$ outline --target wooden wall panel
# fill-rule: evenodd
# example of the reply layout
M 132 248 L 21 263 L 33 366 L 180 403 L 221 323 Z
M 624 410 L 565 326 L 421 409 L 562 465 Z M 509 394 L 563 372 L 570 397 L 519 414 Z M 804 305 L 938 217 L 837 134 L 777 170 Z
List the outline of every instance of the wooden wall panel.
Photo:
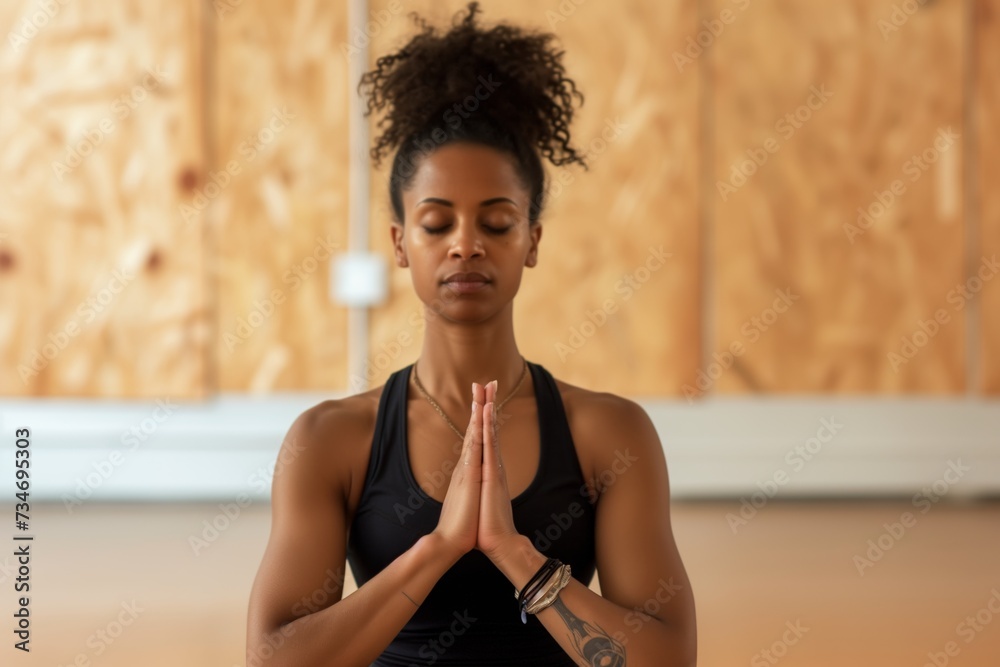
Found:
M 571 180 L 548 202 L 539 266 L 525 273 L 514 319 L 523 352 L 569 382 L 626 394 L 683 395 L 692 391 L 955 393 L 965 390 L 965 313 L 954 290 L 1000 249 L 1000 198 L 991 186 L 1000 170 L 995 111 L 999 103 L 998 0 L 976 0 L 976 174 L 963 175 L 963 3 L 940 0 L 908 16 L 893 2 L 777 0 L 653 3 L 490 2 L 484 2 L 484 24 L 505 20 L 554 32 L 562 39 L 567 68 L 588 98 L 572 127 L 575 145 L 591 151 L 592 170 L 546 167 Z M 329 299 L 329 256 L 346 248 L 348 141 L 348 30 L 345 4 L 213 3 L 189 0 L 168 12 L 158 1 L 63 4 L 43 21 L 36 2 L 11 2 L 0 8 L 0 29 L 7 37 L 0 64 L 0 390 L 4 395 L 201 396 L 213 391 L 323 390 L 345 388 L 346 312 Z M 369 357 L 388 351 L 392 362 L 371 374 L 373 386 L 420 354 L 422 308 L 406 271 L 392 267 L 390 302 L 372 312 Z M 441 3 L 373 1 L 370 64 L 416 31 L 409 10 L 445 27 L 465 0 Z M 977 296 L 982 389 L 1000 393 L 1000 281 L 988 281 Z M 372 242 L 389 259 L 388 162 L 372 174 Z M 969 254 L 963 232 L 964 182 L 976 182 L 981 243 Z M 661 246 L 671 258 L 626 299 L 622 281 Z M 700 262 L 701 197 L 711 222 L 710 264 Z M 742 182 L 733 180 L 732 165 L 763 155 L 767 158 Z M 587 316 L 610 298 L 618 310 L 591 330 Z M 783 289 L 799 297 L 787 311 L 766 322 Z M 699 275 L 708 274 L 712 311 L 702 318 Z M 730 367 L 713 376 L 733 343 L 745 345 Z M 704 67 L 711 83 L 707 108 L 698 102 Z M 948 317 L 926 340 L 920 328 L 936 315 Z M 601 132 L 618 121 L 625 129 L 604 145 Z M 711 148 L 711 178 L 700 177 L 705 148 Z M 831 92 L 815 109 L 804 107 L 816 90 Z M 935 158 L 924 171 L 911 158 L 927 151 Z M 699 348 L 703 318 L 709 322 L 707 350 Z M 708 109 L 709 133 L 703 136 L 699 114 Z
M 567 72 L 587 98 L 570 128 L 574 144 L 592 152 L 590 172 L 575 166 L 549 169 L 550 179 L 563 170 L 567 183 L 550 200 L 542 221 L 544 229 L 537 266 L 525 272 L 515 304 L 515 331 L 524 356 L 545 366 L 558 378 L 582 386 L 632 395 L 678 395 L 684 384 L 693 382 L 699 350 L 700 329 L 698 194 L 699 157 L 698 76 L 695 68 L 674 68 L 671 56 L 697 28 L 695 0 L 665 3 L 640 2 L 584 3 L 521 0 L 514 2 L 483 1 L 482 24 L 505 21 L 555 33 L 561 40 Z M 390 367 L 379 371 L 372 384 L 419 356 L 423 335 L 422 304 L 415 295 L 408 271 L 392 266 L 390 303 L 372 313 L 371 349 L 374 356 L 393 341 L 409 340 Z M 390 159 L 372 177 L 372 245 L 391 257 L 387 181 Z M 401 46 L 416 29 L 404 12 L 396 14 L 373 40 L 371 59 Z M 414 10 L 443 29 L 466 3 L 453 0 L 441 3 L 403 3 L 406 12 Z M 590 327 L 589 311 L 598 311 L 609 300 L 614 311 L 600 326 Z M 643 264 L 659 249 L 671 255 L 662 266 L 648 273 Z M 601 134 L 608 122 L 624 125 L 617 137 L 603 144 Z M 372 3 L 372 13 L 389 12 L 391 2 L 380 0 Z M 631 273 L 638 288 L 630 289 L 622 278 Z
M 1000 131 L 997 126 L 1000 115 L 1000 0 L 976 0 L 977 82 L 975 115 L 977 139 L 977 171 L 982 253 L 974 255 L 974 264 L 981 264 L 981 257 L 995 262 L 1000 256 L 1000 189 L 996 186 L 1000 180 Z M 1000 395 L 1000 280 L 994 267 L 983 271 L 988 280 L 984 281 L 981 296 L 980 353 L 983 391 L 992 395 Z
M 229 184 L 217 190 L 204 220 L 218 261 L 212 276 L 218 290 L 215 347 L 218 388 L 225 391 L 321 390 L 346 388 L 346 309 L 333 303 L 329 295 L 330 257 L 346 249 L 348 180 L 348 61 L 343 47 L 347 39 L 347 3 L 265 1 L 227 5 L 215 17 L 216 46 L 209 81 L 214 96 L 211 110 L 212 172 L 232 172 Z M 212 174 L 200 174 L 199 186 L 209 188 Z
M 728 367 L 720 361 L 707 385 L 718 392 L 959 393 L 965 389 L 965 313 L 948 300 L 950 291 L 963 280 L 963 67 L 964 19 L 961 0 L 940 0 L 910 15 L 896 11 L 893 0 L 756 0 L 752 3 L 717 0 L 709 5 L 707 20 L 722 19 L 724 10 L 732 13 L 709 49 L 713 87 L 714 177 L 708 196 L 712 203 L 715 330 L 712 354 L 741 344 Z M 927 151 L 925 167 L 912 160 Z M 874 217 L 859 218 L 859 207 Z M 936 312 L 945 322 L 934 326 Z
M 201 5 L 198 1 L 129 0 L 41 5 L 33 0 L 5 2 L 0 10 L 0 31 L 5 37 L 0 54 L 0 296 L 0 393 L 7 396 L 196 397 L 204 395 L 209 331 L 202 241 L 178 225 L 177 212 L 186 195 L 183 174 L 203 166 L 200 108 Z

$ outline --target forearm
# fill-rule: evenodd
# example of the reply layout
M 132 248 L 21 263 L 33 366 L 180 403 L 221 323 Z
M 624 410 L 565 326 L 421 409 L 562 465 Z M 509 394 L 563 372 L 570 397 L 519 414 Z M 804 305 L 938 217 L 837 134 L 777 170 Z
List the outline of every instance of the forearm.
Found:
M 366 667 L 378 657 L 409 620 L 440 578 L 458 559 L 452 552 L 448 551 L 434 533 L 422 537 L 410 548 L 357 590 L 338 602 L 317 612 L 300 617 L 278 629 L 285 641 L 260 641 L 258 646 L 248 652 L 248 667 Z M 273 651 L 273 657 L 263 659 Z
M 629 667 L 687 667 L 695 663 L 695 643 L 686 628 L 668 625 L 647 614 L 620 606 L 594 592 L 572 577 L 553 604 L 537 613 L 536 617 L 566 652 L 580 665 L 588 667 L 599 664 L 619 664 Z M 538 551 L 527 537 L 521 536 L 516 545 L 496 565 L 519 591 L 546 561 L 546 556 Z M 613 655 L 618 661 L 606 662 Z

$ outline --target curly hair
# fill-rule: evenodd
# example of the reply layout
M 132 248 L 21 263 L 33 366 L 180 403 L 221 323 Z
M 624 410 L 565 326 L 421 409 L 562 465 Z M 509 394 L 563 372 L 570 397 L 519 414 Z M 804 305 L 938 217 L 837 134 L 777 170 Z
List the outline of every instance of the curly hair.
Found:
M 585 101 L 572 79 L 567 78 L 561 60 L 564 52 L 552 48 L 556 36 L 501 23 L 485 31 L 475 24 L 479 2 L 469 2 L 467 15 L 456 14 L 451 30 L 442 36 L 414 12 L 409 13 L 422 30 L 397 52 L 379 57 L 374 68 L 362 75 L 357 91 L 368 96 L 364 116 L 389 108 L 375 126 L 383 130 L 369 153 L 377 167 L 385 154 L 397 148 L 389 180 L 390 198 L 394 215 L 401 224 L 404 218 L 401 192 L 409 186 L 421 158 L 440 146 L 461 141 L 493 147 L 513 157 L 516 172 L 530 193 L 529 224 L 536 224 L 544 205 L 545 175 L 540 156 L 548 158 L 555 166 L 576 162 L 588 169 L 583 156 L 570 145 L 569 127 L 574 113 L 573 98 Z

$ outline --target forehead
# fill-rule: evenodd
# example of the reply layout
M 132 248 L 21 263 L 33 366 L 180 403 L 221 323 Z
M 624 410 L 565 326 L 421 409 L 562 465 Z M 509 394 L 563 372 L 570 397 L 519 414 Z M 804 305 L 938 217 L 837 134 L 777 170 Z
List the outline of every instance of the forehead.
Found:
M 422 159 L 414 176 L 411 186 L 403 196 L 413 202 L 429 196 L 440 197 L 454 202 L 473 201 L 478 202 L 491 197 L 508 196 L 517 200 L 526 194 L 513 165 L 513 158 L 498 150 L 485 146 L 467 143 L 453 143 L 435 150 Z

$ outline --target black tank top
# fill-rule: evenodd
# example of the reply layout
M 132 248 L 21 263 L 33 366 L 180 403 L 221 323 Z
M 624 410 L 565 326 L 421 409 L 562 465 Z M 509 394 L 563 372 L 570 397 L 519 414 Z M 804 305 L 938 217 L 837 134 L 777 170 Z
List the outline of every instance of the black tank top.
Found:
M 513 586 L 480 550 L 467 552 L 440 580 L 372 667 L 410 667 L 418 665 L 477 667 L 510 667 L 517 665 L 544 667 L 572 667 L 576 665 L 535 616 L 528 614 L 526 626 L 521 622 Z M 358 586 L 362 586 L 437 525 L 442 505 L 425 493 L 414 478 L 407 453 L 407 386 L 412 364 L 391 374 L 385 385 L 380 398 L 369 463 L 360 501 L 348 533 L 347 558 Z M 595 512 L 575 450 L 560 394 L 552 376 L 540 365 L 528 362 L 535 389 L 540 441 L 539 467 L 531 484 L 512 501 L 513 520 L 519 533 L 528 537 L 541 553 L 570 564 L 572 577 L 589 586 L 595 571 Z

